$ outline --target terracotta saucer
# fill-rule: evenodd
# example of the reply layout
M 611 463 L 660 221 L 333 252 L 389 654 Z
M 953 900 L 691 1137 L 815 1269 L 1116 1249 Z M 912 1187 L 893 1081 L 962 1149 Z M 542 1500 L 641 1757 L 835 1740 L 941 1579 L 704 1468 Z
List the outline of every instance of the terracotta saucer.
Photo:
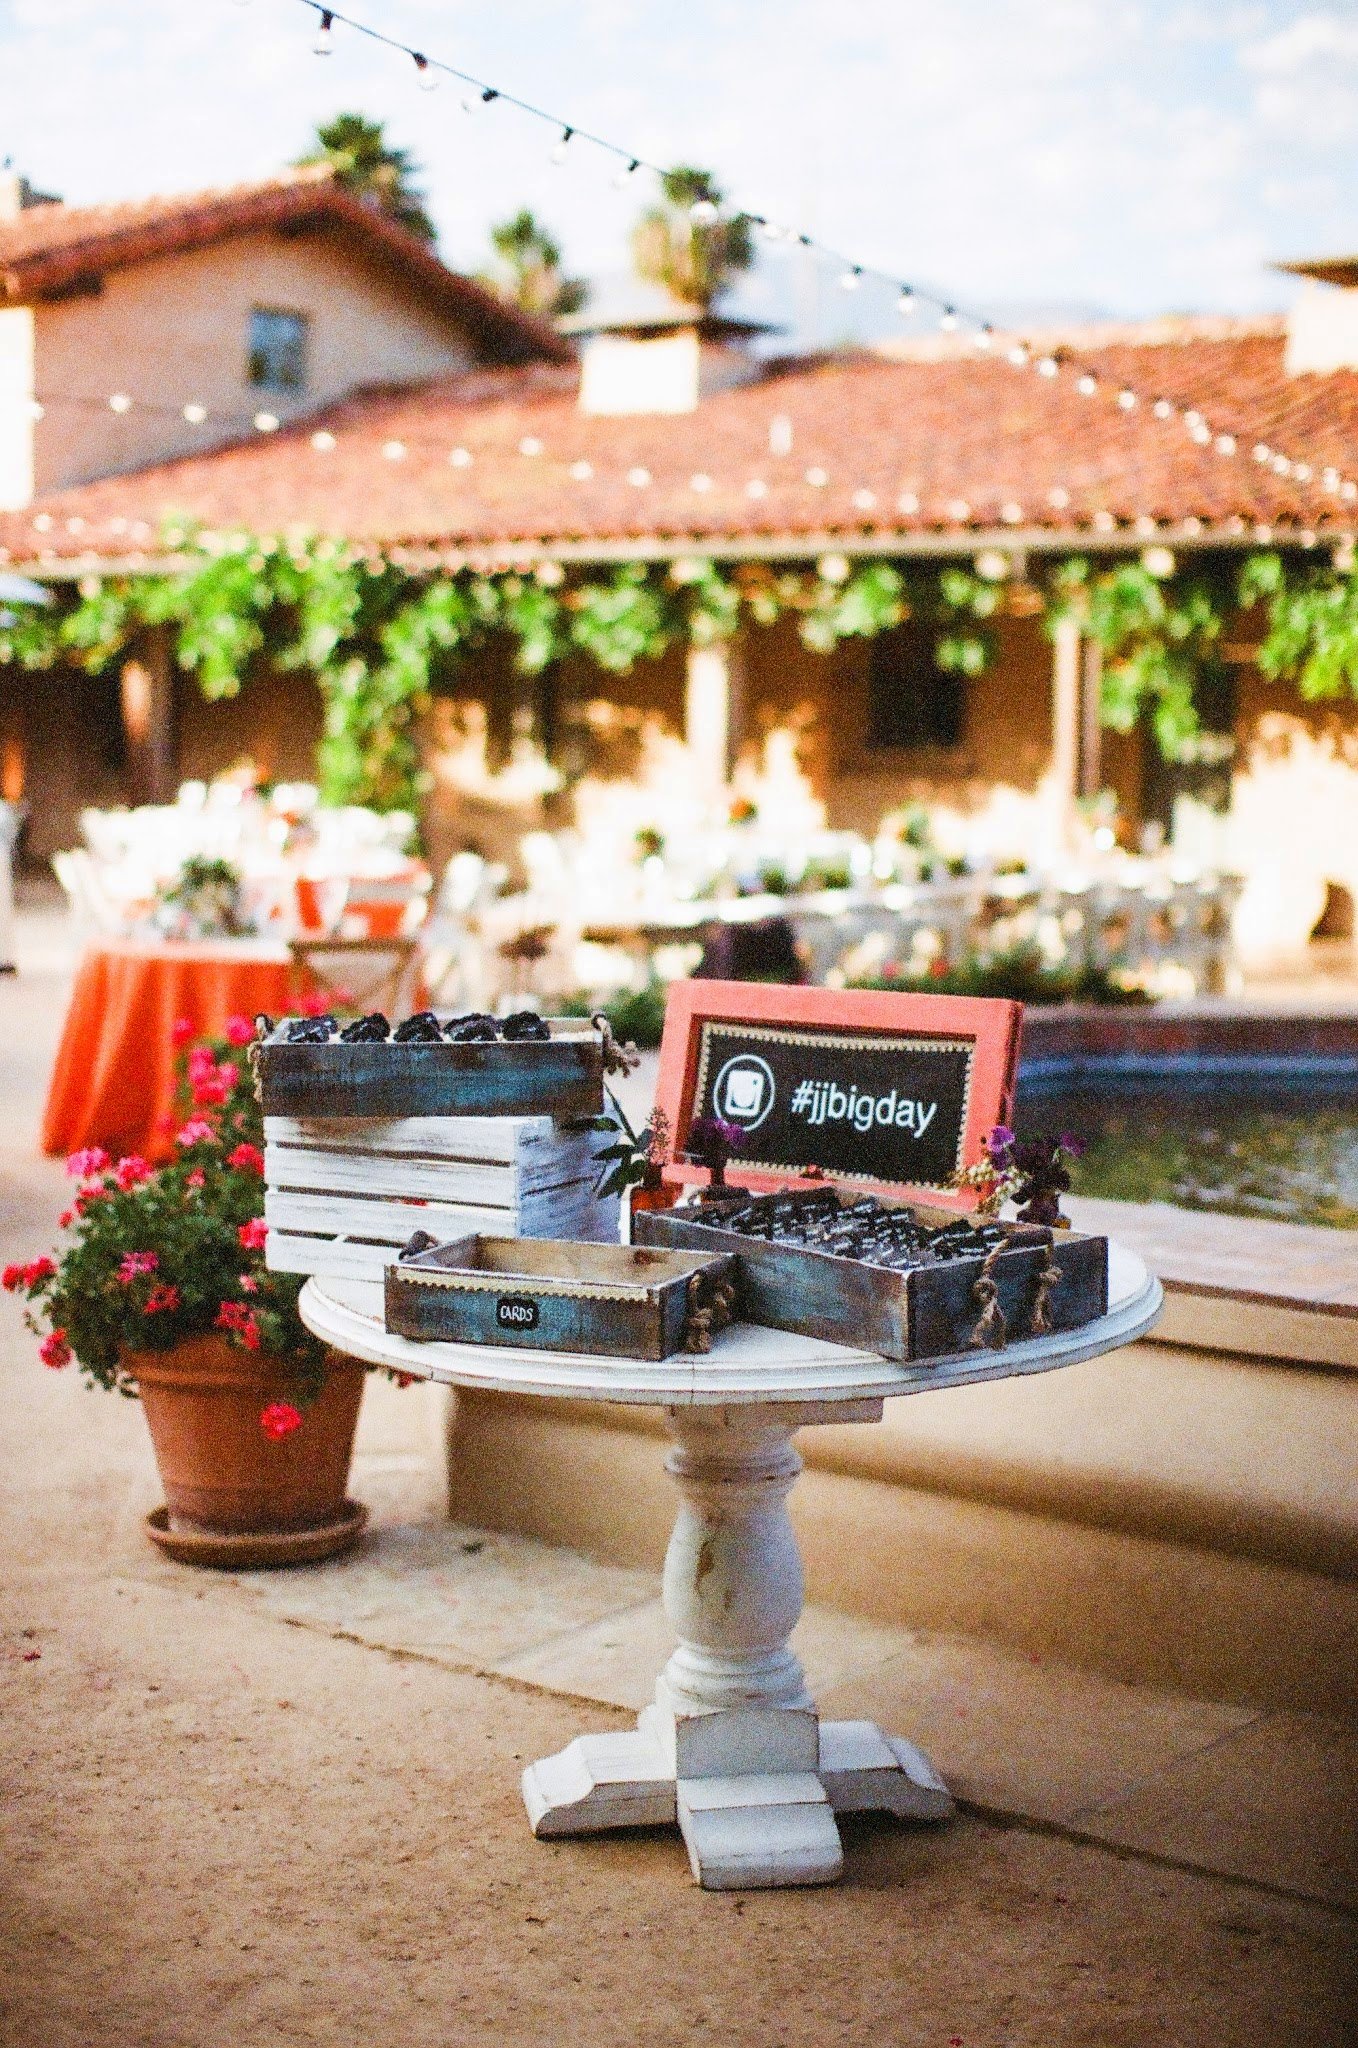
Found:
M 339 1517 L 324 1525 L 297 1530 L 232 1534 L 169 1530 L 167 1508 L 163 1505 L 147 1515 L 145 1525 L 148 1536 L 163 1553 L 180 1562 L 232 1570 L 287 1566 L 327 1559 L 351 1547 L 365 1531 L 369 1510 L 359 1502 L 347 1501 Z

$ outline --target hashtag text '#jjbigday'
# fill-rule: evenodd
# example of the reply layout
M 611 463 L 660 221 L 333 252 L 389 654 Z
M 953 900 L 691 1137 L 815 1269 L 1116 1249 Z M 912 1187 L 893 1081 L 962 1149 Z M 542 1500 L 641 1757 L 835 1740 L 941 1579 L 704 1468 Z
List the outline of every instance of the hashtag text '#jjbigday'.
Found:
M 851 1122 L 861 1134 L 875 1126 L 904 1130 L 921 1138 L 937 1114 L 938 1104 L 904 1096 L 894 1089 L 880 1096 L 858 1091 L 857 1087 L 843 1088 L 833 1082 L 802 1080 L 794 1089 L 791 1100 L 791 1114 L 812 1126 L 841 1121 Z

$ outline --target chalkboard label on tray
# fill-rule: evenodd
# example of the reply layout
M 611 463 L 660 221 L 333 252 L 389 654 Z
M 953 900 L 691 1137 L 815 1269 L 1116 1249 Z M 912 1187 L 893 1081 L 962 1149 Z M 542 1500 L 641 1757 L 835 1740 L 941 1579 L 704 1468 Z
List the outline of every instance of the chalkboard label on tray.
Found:
M 782 1025 L 703 1020 L 693 1117 L 718 1117 L 740 1128 L 745 1136 L 734 1163 L 744 1170 L 773 1171 L 816 1167 L 840 1179 L 945 1187 L 962 1160 L 972 1075 L 973 1043 L 945 1038 L 834 1027 L 810 1029 Z
M 498 1298 L 496 1309 L 497 1324 L 502 1328 L 527 1332 L 537 1328 L 539 1320 L 539 1303 L 529 1298 L 521 1296 L 506 1295 Z

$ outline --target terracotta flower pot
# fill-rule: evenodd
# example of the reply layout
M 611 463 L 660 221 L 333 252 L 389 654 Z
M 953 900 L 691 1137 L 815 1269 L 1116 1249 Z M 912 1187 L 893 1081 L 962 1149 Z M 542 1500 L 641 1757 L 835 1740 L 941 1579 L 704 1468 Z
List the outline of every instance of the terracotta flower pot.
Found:
M 291 1383 L 277 1363 L 230 1344 L 224 1336 L 208 1335 L 187 1340 L 168 1352 L 126 1354 L 124 1364 L 137 1381 L 166 1497 L 170 1533 L 188 1536 L 237 1536 L 324 1528 L 341 1520 L 365 1371 L 351 1362 L 331 1358 L 322 1391 L 303 1411 L 302 1427 L 275 1441 L 260 1426 L 261 1411 L 270 1401 L 291 1399 Z

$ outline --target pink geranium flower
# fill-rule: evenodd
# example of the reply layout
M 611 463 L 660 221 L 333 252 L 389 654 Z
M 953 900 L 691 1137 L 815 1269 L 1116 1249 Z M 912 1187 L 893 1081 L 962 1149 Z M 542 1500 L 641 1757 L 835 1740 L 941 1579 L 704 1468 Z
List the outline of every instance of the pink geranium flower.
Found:
M 195 1169 L 186 1176 L 186 1187 L 196 1191 L 202 1189 L 206 1182 L 206 1176 L 202 1169 Z
M 69 1156 L 66 1163 L 66 1171 L 71 1177 L 84 1180 L 103 1173 L 110 1164 L 109 1154 L 101 1147 L 96 1146 L 78 1150 Z
M 270 1440 L 277 1441 L 284 1439 L 302 1426 L 303 1417 L 300 1412 L 291 1402 L 275 1401 L 266 1405 L 260 1415 L 260 1426 L 262 1431 Z
M 190 1018 L 180 1018 L 173 1023 L 171 1030 L 171 1041 L 175 1049 L 181 1049 L 190 1043 L 196 1035 L 196 1026 Z
M 256 1217 L 238 1227 L 238 1240 L 246 1250 L 263 1250 L 266 1244 L 268 1235 L 268 1226 L 265 1219 Z
M 119 1190 L 126 1192 L 152 1177 L 153 1169 L 141 1155 L 128 1155 L 119 1159 L 114 1169 L 114 1179 Z
M 225 1036 L 229 1044 L 235 1047 L 243 1047 L 253 1042 L 256 1034 L 253 1021 L 244 1015 L 233 1015 L 227 1019 L 225 1027 Z
M 187 1121 L 176 1135 L 176 1143 L 182 1148 L 187 1149 L 198 1143 L 213 1142 L 216 1138 L 216 1129 L 210 1121 L 202 1117 L 192 1117 Z
M 158 1271 L 159 1259 L 155 1252 L 145 1252 L 130 1252 L 124 1255 L 119 1267 L 117 1277 L 120 1283 L 125 1286 L 130 1285 L 136 1278 Z

